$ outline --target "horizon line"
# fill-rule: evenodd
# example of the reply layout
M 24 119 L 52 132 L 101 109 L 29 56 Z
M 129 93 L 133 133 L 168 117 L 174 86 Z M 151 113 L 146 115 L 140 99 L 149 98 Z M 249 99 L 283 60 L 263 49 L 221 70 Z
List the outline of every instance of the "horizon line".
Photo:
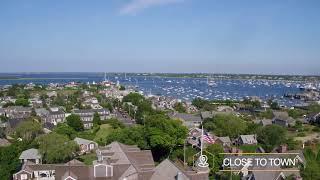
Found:
M 118 71 L 59 71 L 15 71 L 17 72 L 11 71 L 13 72 L 0 72 L 0 74 L 32 74 L 51 73 L 110 73 L 108 74 L 117 73 L 122 73 L 141 74 L 195 74 L 214 75 L 250 75 L 269 76 L 306 76 L 304 77 L 313 76 L 320 77 L 320 74 L 290 74 L 270 73 L 230 73 L 226 72 L 224 73 L 204 72 L 142 72 Z

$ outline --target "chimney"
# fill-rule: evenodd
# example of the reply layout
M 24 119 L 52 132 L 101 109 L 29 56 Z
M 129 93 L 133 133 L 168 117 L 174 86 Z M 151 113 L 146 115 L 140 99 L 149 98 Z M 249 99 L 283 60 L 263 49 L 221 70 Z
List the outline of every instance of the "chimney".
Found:
M 288 148 L 286 144 L 282 144 L 284 145 L 280 145 L 278 152 L 279 150 L 279 153 L 283 153 L 287 152 Z

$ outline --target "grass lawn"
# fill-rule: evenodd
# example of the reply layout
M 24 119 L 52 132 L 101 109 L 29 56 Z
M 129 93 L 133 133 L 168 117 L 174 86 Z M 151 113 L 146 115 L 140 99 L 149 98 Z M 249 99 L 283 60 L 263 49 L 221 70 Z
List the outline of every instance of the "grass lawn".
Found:
M 108 135 L 112 132 L 113 129 L 112 128 L 109 124 L 103 124 L 100 126 L 100 130 L 96 133 L 96 135 L 94 139 L 95 142 L 100 142 L 101 140 L 102 138 L 102 140 Z
M 96 154 L 95 153 L 92 153 L 88 154 L 82 155 L 78 157 L 77 158 L 77 159 L 87 165 L 92 165 L 92 162 L 95 160 L 97 160 Z

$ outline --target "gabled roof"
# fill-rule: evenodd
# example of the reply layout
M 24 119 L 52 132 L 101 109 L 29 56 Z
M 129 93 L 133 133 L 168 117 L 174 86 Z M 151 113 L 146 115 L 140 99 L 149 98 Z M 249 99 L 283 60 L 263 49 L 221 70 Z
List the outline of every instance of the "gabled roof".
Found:
M 257 141 L 255 135 L 240 135 L 240 137 L 243 143 L 246 144 L 250 144 L 258 142 Z
M 109 110 L 107 109 L 77 109 L 72 111 L 77 114 L 80 113 L 92 113 L 99 112 L 97 113 L 102 112 L 109 112 Z
M 200 116 L 198 115 L 183 113 L 172 113 L 174 114 L 170 114 L 168 115 L 172 118 L 176 118 L 181 119 L 185 121 L 190 121 L 194 122 L 194 121 L 198 122 L 202 122 L 202 120 Z
M 74 165 L 72 166 L 77 165 L 86 165 L 84 163 L 76 159 L 72 159 L 74 160 L 70 160 L 69 162 L 65 163 L 65 165 Z
M 81 138 L 76 137 L 74 140 L 78 145 L 85 144 L 83 145 L 87 145 L 91 143 L 93 143 L 97 144 L 93 141 Z
M 178 179 L 175 177 L 179 176 L 181 179 L 182 180 L 189 180 L 189 178 L 178 168 L 174 165 L 174 163 L 167 159 L 163 160 L 157 167 L 156 165 L 155 171 L 151 178 L 151 180 L 173 180 Z
M 273 114 L 274 118 L 285 120 L 286 120 L 290 117 L 289 116 L 287 112 L 279 111 L 273 111 Z
M 31 149 L 26 150 L 22 152 L 19 158 L 19 159 L 23 160 L 21 159 L 41 159 L 41 156 L 38 150 L 38 149 L 31 148 Z
M 231 139 L 227 136 L 225 137 L 218 137 L 219 140 L 224 143 L 231 143 Z
M 136 168 L 138 172 L 153 171 L 154 167 L 154 162 L 153 157 L 150 150 L 141 150 L 136 146 L 125 145 L 121 143 L 117 142 L 113 142 L 107 146 L 105 150 L 102 150 L 104 154 L 109 152 L 111 156 L 110 159 L 111 159 L 115 160 L 114 164 L 131 164 Z

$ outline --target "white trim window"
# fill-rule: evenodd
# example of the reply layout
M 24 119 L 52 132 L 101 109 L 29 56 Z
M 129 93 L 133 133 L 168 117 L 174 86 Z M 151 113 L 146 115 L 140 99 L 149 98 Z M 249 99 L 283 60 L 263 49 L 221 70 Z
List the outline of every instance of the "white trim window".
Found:
M 26 174 L 21 174 L 20 176 L 21 180 L 27 180 L 28 179 L 28 175 Z
M 96 146 L 92 143 L 90 144 L 89 145 L 89 150 L 93 150 L 95 147 Z

